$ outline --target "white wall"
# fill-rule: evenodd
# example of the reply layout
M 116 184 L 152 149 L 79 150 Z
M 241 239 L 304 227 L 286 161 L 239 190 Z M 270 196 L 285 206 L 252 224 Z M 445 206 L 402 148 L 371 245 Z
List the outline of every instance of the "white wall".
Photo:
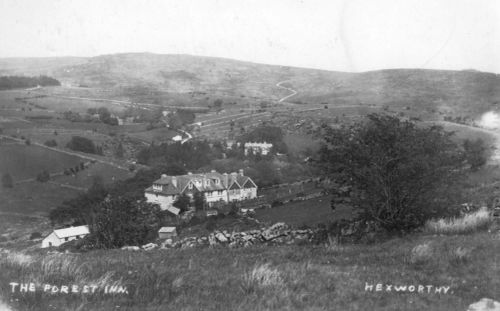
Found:
M 173 206 L 174 198 L 174 196 L 167 196 L 156 194 L 149 193 L 145 193 L 145 196 L 147 200 L 147 202 L 155 204 L 158 204 L 162 210 L 165 210 Z
M 59 246 L 64 243 L 77 239 L 76 236 L 70 237 L 61 239 L 57 237 L 55 233 L 53 231 L 51 234 L 44 239 L 42 241 L 42 248 L 52 247 L 56 247 Z M 81 238 L 82 238 L 86 235 L 82 235 L 78 237 Z

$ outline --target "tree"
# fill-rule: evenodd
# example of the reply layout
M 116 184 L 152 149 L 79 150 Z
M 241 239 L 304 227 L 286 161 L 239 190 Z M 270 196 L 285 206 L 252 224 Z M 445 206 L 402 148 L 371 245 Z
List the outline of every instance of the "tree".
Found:
M 467 139 L 463 142 L 463 146 L 465 154 L 466 159 L 470 166 L 472 171 L 476 171 L 480 168 L 486 164 L 488 157 L 486 152 L 487 148 L 483 140 L 479 138 L 475 140 L 471 140 Z
M 91 140 L 87 138 L 78 136 L 72 136 L 72 139 L 67 143 L 66 147 L 73 150 L 88 153 L 95 154 L 99 151 Z
M 202 210 L 205 208 L 206 204 L 206 199 L 202 192 L 196 192 L 193 196 L 193 203 L 196 210 Z
M 177 196 L 176 200 L 174 201 L 173 206 L 181 210 L 181 212 L 183 212 L 187 211 L 191 201 L 191 199 L 187 194 L 183 193 L 181 195 Z
M 138 201 L 128 198 L 123 198 L 119 197 L 103 201 L 92 208 L 89 226 L 90 235 L 85 238 L 85 246 L 89 248 L 118 248 L 127 245 L 142 245 L 152 241 L 157 238 L 157 231 L 161 227 L 162 217 L 162 213 L 158 206 L 142 201 Z
M 94 176 L 91 185 L 86 192 L 81 194 L 74 198 L 65 201 L 60 205 L 50 211 L 49 218 L 52 224 L 64 224 L 81 225 L 89 223 L 93 206 L 103 201 L 107 197 L 108 192 L 104 185 L 102 177 L 98 175 Z M 75 171 L 72 167 L 71 170 Z
M 13 182 L 12 176 L 8 173 L 6 173 L 2 175 L 2 184 L 4 188 L 13 188 L 14 183 Z
M 451 138 L 452 134 L 437 126 L 425 127 L 418 127 L 410 121 L 402 121 L 395 117 L 374 114 L 368 116 L 366 122 L 360 122 L 337 129 L 327 128 L 325 132 L 325 140 L 320 152 L 322 162 L 331 173 L 337 174 L 337 180 L 341 180 L 353 189 L 351 199 L 360 219 L 373 221 L 380 226 L 390 231 L 407 231 L 423 225 L 430 217 L 449 215 L 452 211 L 453 199 L 459 199 L 458 195 L 450 196 L 456 185 L 457 177 L 464 172 L 462 150 Z

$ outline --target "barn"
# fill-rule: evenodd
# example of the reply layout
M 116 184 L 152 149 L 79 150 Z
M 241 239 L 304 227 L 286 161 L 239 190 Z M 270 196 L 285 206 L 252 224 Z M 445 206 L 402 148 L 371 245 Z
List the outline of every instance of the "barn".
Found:
M 89 229 L 87 225 L 82 226 L 72 227 L 54 230 L 53 232 L 43 239 L 41 248 L 54 247 L 61 245 L 66 242 L 82 238 L 89 234 Z

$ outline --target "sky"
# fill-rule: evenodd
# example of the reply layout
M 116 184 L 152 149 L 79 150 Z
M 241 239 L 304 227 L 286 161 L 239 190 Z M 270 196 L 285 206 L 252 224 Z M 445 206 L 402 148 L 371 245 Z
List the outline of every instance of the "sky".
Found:
M 500 73 L 500 1 L 496 0 L 0 0 L 0 57 L 95 56 L 105 54 L 133 52 L 148 52 L 164 54 L 185 54 L 222 57 L 261 63 L 355 72 L 392 68 L 472 69 Z

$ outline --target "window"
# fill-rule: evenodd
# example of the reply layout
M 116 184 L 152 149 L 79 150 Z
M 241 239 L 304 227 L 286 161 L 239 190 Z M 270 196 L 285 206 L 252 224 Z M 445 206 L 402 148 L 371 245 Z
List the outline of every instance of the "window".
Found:
M 77 234 L 76 239 L 80 239 L 80 236 L 78 235 Z
M 191 183 L 189 183 L 188 187 L 189 189 L 193 189 L 193 184 Z
M 219 179 L 215 179 L 215 184 L 218 185 L 219 185 L 220 181 Z
M 68 241 L 68 237 L 67 237 L 63 240 Z

